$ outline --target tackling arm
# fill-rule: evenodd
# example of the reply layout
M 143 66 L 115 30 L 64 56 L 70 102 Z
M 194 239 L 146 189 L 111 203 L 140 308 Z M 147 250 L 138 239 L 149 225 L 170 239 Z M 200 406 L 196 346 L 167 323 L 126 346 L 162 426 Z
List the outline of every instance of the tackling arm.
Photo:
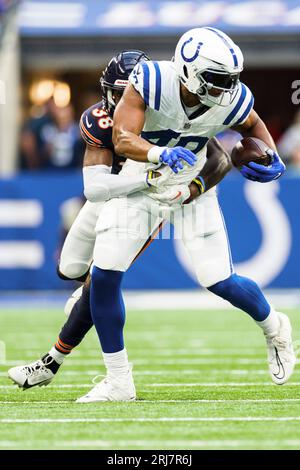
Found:
M 91 202 L 99 202 L 108 200 L 115 197 L 124 196 L 148 187 L 147 181 L 145 175 L 129 176 L 117 175 L 111 174 L 111 170 L 113 155 L 110 149 L 104 148 L 98 148 L 87 144 L 84 159 L 83 167 L 84 195 Z

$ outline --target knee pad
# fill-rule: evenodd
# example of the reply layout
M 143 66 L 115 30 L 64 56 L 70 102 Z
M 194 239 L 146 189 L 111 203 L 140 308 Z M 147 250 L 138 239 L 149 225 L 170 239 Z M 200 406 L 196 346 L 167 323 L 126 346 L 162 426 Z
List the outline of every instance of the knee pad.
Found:
M 77 265 L 71 265 L 65 266 L 63 270 L 60 264 L 57 267 L 57 274 L 60 279 L 64 280 L 68 280 L 81 282 L 85 282 L 89 274 L 90 269 L 90 265 L 86 271 L 87 266 L 85 264 L 84 266 L 80 265 L 80 266 L 76 264 Z

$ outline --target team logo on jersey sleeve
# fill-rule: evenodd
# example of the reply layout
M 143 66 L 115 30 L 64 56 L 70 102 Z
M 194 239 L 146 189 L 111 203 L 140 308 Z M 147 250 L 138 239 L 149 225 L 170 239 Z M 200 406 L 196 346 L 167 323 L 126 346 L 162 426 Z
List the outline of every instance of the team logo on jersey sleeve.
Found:
M 139 81 L 138 75 L 142 74 L 141 73 L 141 69 L 139 64 L 138 67 L 133 70 L 133 77 L 135 81 L 135 84 L 138 84 L 138 79 Z
M 191 38 L 184 42 L 181 48 L 181 53 L 182 57 L 185 62 L 192 62 L 198 57 L 200 49 L 203 44 L 204 43 L 200 42 L 198 43 L 197 48 L 193 56 L 189 58 L 184 55 L 184 50 L 185 46 L 193 40 L 193 37 L 191 37 Z

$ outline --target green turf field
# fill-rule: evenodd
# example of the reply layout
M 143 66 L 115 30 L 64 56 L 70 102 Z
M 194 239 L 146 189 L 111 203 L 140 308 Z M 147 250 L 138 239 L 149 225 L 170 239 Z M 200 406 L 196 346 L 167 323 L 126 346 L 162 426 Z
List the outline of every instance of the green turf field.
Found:
M 0 315 L 0 339 L 6 342 L 7 364 L 0 367 L 0 406 L 1 449 L 300 449 L 300 366 L 295 372 L 289 385 L 277 386 L 271 383 L 268 376 L 263 335 L 250 318 L 238 311 L 199 312 L 193 311 L 129 312 L 127 318 L 126 337 L 130 360 L 134 363 L 134 373 L 139 401 L 130 403 L 75 404 L 74 400 L 88 391 L 95 375 L 104 373 L 96 335 L 91 332 L 80 348 L 67 359 L 53 382 L 47 387 L 33 388 L 24 392 L 13 386 L 6 376 L 7 369 L 19 361 L 28 362 L 37 359 L 51 347 L 64 320 L 64 315 L 56 310 L 31 311 L 1 310 Z M 294 340 L 300 339 L 300 311 L 288 311 L 294 327 Z

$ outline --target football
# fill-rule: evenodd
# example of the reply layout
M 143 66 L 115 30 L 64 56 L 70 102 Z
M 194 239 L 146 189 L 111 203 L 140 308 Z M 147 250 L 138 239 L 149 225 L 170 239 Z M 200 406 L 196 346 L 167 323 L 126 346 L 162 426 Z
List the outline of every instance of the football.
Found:
M 244 165 L 246 165 L 250 162 L 254 162 L 262 165 L 267 166 L 271 163 L 271 157 L 265 152 L 270 148 L 263 141 L 257 138 L 252 137 L 248 137 L 242 139 L 236 144 L 231 153 L 231 160 L 233 165 L 238 168 Z

